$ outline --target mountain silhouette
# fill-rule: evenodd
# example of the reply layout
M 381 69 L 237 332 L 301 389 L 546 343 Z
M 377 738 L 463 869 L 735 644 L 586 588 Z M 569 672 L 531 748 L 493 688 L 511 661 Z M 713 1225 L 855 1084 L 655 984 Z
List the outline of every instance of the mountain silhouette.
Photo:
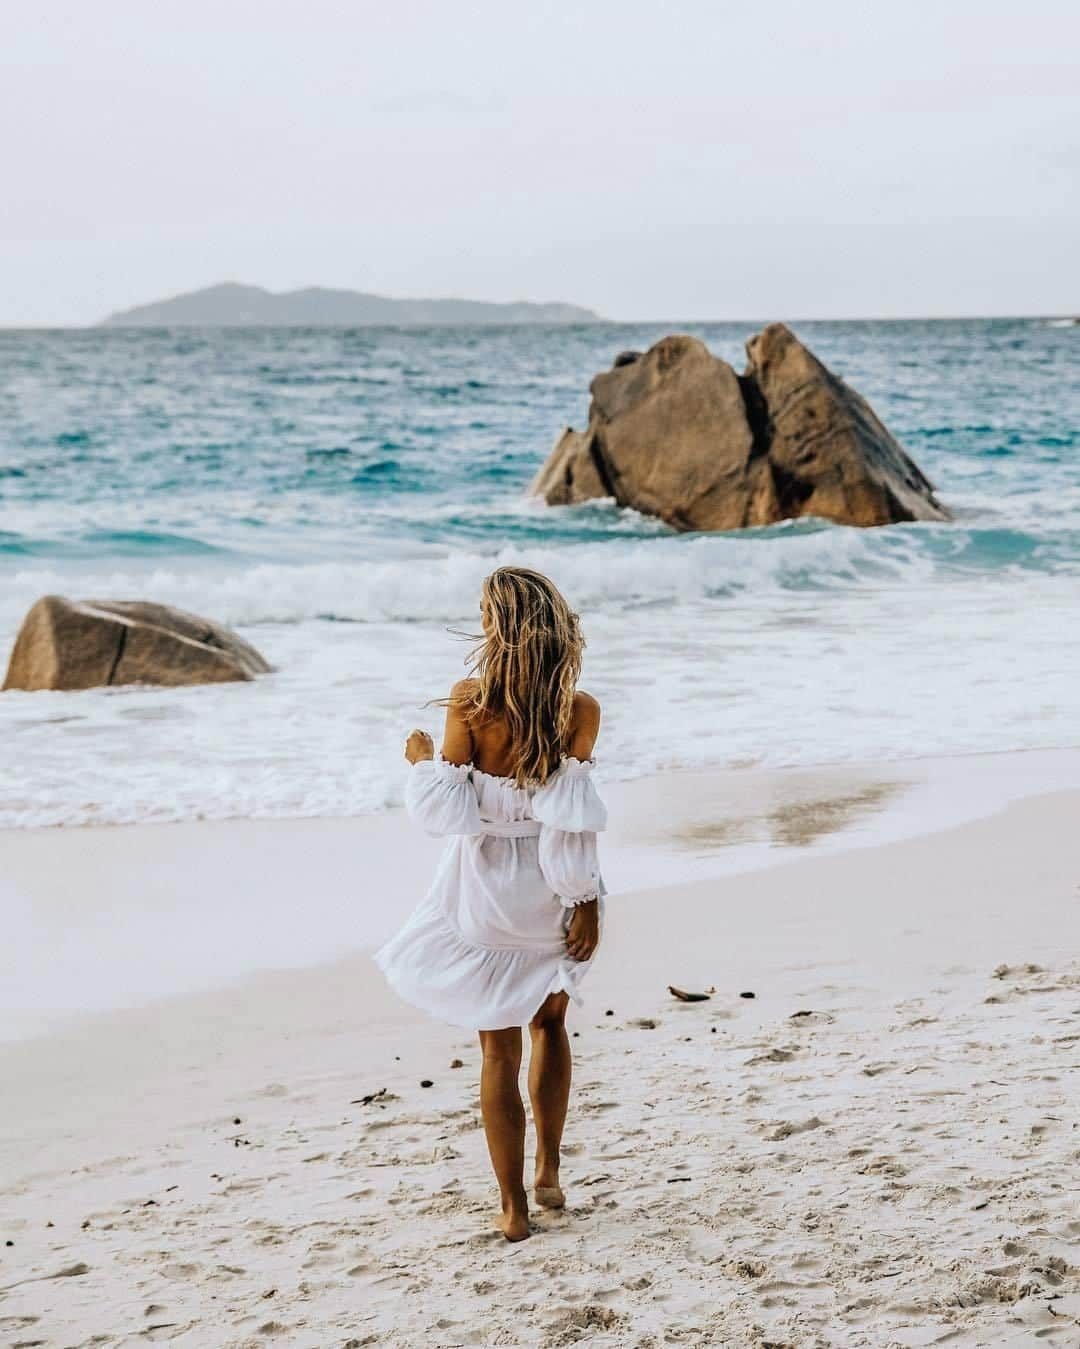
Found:
M 228 282 L 112 313 L 103 321 L 106 326 L 132 327 L 206 326 L 215 327 L 288 326 L 423 326 L 561 324 L 589 323 L 601 321 L 595 312 L 572 304 L 519 302 L 499 303 L 452 299 L 398 299 L 355 291 L 314 287 L 276 293 L 260 287 Z

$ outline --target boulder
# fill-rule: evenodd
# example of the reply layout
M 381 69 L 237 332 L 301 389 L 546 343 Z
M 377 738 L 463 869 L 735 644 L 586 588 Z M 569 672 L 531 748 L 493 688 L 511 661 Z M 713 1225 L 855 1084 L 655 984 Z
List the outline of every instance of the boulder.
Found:
M 530 489 L 533 494 L 543 496 L 549 505 L 565 505 L 590 499 L 614 495 L 612 487 L 600 474 L 598 462 L 590 452 L 590 441 L 587 434 L 566 428 L 549 457 L 539 472 Z
M 203 618 L 164 605 L 139 601 L 97 601 L 75 602 L 59 596 L 45 596 L 31 607 L 17 635 L 3 690 L 74 690 L 128 684 L 174 686 L 249 680 L 272 669 L 258 651 L 229 630 Z
M 660 518 L 679 530 L 728 530 L 808 515 L 846 524 L 866 526 L 913 520 L 949 520 L 930 483 L 861 397 L 825 367 L 783 324 L 772 324 L 747 343 L 749 363 L 743 375 L 712 355 L 701 341 L 687 336 L 667 336 L 631 363 L 622 360 L 592 381 L 589 426 L 583 433 L 567 428 L 531 486 L 531 492 L 559 506 L 602 496 Z

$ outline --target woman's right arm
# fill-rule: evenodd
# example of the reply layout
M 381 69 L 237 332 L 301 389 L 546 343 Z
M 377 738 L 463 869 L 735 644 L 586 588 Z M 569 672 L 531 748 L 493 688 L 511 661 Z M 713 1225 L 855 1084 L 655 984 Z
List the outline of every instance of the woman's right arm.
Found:
M 410 815 L 431 835 L 472 835 L 482 833 L 477 796 L 471 778 L 471 733 L 457 703 L 452 700 L 447 709 L 442 754 L 436 759 L 431 737 L 421 731 L 413 731 L 406 744 L 406 755 L 411 765 L 405 791 L 405 804 Z M 459 693 L 460 684 L 451 691 L 451 700 Z
M 597 832 L 606 826 L 606 810 L 591 780 L 591 759 L 600 724 L 600 706 L 589 694 L 579 693 L 575 701 L 575 716 L 569 739 L 567 759 L 553 778 L 534 796 L 534 813 L 543 825 L 540 843 L 540 867 L 565 907 L 572 909 L 567 930 L 567 952 L 574 960 L 585 961 L 593 956 L 599 941 L 599 898 L 604 892 L 597 854 Z

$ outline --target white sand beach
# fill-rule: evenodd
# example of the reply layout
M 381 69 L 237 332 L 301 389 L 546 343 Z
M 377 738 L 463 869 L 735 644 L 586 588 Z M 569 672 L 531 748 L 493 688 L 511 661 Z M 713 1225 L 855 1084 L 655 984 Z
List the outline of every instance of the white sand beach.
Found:
M 418 838 L 399 815 L 361 821 L 250 822 L 6 833 L 3 897 L 22 948 L 5 955 L 5 1042 L 0 1045 L 0 1344 L 242 1346 L 673 1345 L 754 1347 L 1075 1345 L 1080 1343 L 1080 806 L 1075 756 L 1006 755 L 959 763 L 668 779 L 661 829 L 654 780 L 617 788 L 605 862 L 612 889 L 608 929 L 584 1008 L 571 1012 L 577 1075 L 565 1145 L 566 1212 L 536 1212 L 534 1238 L 512 1247 L 489 1227 L 495 1197 L 478 1116 L 478 1049 L 469 1035 L 426 1021 L 392 999 L 362 949 L 393 928 L 425 880 L 439 843 Z M 668 984 L 717 992 L 706 1002 L 676 1002 Z

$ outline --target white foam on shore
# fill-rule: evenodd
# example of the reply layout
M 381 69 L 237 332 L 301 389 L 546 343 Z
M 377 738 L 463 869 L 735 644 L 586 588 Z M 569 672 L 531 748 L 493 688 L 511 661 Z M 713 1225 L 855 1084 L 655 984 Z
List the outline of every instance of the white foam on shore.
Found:
M 1080 705 L 1072 673 L 1080 664 L 1074 585 L 1066 577 L 1030 577 L 1023 588 L 988 579 L 936 592 L 900 585 L 811 594 L 775 591 L 719 600 L 587 609 L 584 684 L 605 707 L 598 759 L 606 782 L 669 770 L 887 760 L 1080 744 Z M 6 693 L 0 700 L 0 828 L 202 819 L 337 816 L 378 812 L 401 801 L 401 744 L 417 723 L 438 733 L 442 713 L 423 701 L 441 696 L 462 673 L 469 644 L 448 634 L 445 623 L 396 621 L 289 623 L 240 628 L 278 668 L 255 683 L 184 689 L 123 688 L 73 693 Z M 152 592 L 165 599 L 192 601 L 161 586 Z

